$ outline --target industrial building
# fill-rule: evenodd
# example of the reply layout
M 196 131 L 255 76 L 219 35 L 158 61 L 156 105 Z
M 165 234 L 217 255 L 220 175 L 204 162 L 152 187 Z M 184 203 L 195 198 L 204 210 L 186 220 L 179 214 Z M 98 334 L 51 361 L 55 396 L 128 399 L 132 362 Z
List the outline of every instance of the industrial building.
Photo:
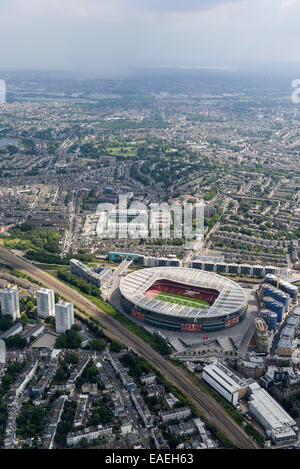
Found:
M 234 406 L 238 403 L 238 400 L 245 396 L 247 393 L 249 385 L 254 381 L 250 378 L 245 378 L 240 375 L 236 372 L 231 369 L 226 365 L 219 361 L 217 361 L 212 364 L 206 365 L 203 369 L 203 380 L 215 389 L 218 393 Z
M 266 390 L 261 388 L 258 383 L 252 383 L 249 387 L 250 396 L 249 401 L 249 409 L 251 413 L 265 429 L 267 434 L 276 446 L 286 446 L 293 443 L 297 440 L 297 428 L 296 423 L 278 403 L 270 396 Z

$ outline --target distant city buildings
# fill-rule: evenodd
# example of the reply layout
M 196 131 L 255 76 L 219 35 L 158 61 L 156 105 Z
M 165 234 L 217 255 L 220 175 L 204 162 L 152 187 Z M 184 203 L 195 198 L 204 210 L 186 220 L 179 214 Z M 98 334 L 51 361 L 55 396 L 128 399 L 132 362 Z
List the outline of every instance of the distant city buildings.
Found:
M 61 300 L 60 302 L 55 305 L 55 322 L 56 332 L 60 333 L 64 333 L 71 328 L 71 327 L 74 323 L 74 311 L 73 304 Z

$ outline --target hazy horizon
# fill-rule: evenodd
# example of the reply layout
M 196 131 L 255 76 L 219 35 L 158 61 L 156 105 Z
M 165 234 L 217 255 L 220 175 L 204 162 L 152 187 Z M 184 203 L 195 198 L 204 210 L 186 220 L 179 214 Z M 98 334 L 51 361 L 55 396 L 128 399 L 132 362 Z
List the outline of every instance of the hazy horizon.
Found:
M 185 68 L 204 67 L 238 68 L 244 64 L 274 64 L 278 63 L 299 65 L 300 33 L 298 23 L 300 12 L 300 0 L 184 0 L 165 0 L 161 3 L 157 0 L 30 0 L 24 2 L 18 0 L 1 0 L 0 39 L 5 46 L 1 52 L 0 70 L 60 70 L 81 72 L 105 76 L 121 74 L 135 69 L 179 67 Z

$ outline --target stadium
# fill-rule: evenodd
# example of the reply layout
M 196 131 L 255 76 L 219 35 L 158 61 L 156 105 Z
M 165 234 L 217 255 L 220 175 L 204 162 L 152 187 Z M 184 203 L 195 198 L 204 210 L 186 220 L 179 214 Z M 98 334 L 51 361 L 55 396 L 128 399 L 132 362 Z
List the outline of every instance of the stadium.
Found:
M 196 269 L 176 267 L 155 267 L 136 271 L 122 278 L 119 285 L 122 305 L 125 311 L 151 326 L 181 331 L 200 332 L 218 331 L 238 324 L 245 316 L 247 309 L 247 296 L 243 288 L 231 280 L 211 272 L 200 271 Z

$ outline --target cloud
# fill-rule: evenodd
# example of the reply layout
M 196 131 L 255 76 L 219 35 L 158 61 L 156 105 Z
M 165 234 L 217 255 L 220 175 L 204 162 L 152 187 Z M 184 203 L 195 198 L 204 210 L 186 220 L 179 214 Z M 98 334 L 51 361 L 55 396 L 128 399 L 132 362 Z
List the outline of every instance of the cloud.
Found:
M 241 61 L 250 60 L 281 61 L 299 61 L 300 39 L 299 23 L 300 9 L 300 0 L 25 0 L 0 0 L 1 7 L 0 26 L 0 42 L 6 46 L 1 50 L 1 68 L 33 68 L 92 69 L 103 70 L 122 67 L 164 65 L 199 66 L 207 65 L 220 66 L 231 66 Z
M 286 0 L 282 2 L 281 7 L 284 8 L 290 7 L 296 5 L 296 0 Z
M 196 11 L 205 10 L 213 8 L 218 5 L 235 2 L 242 1 L 240 0 L 131 0 L 136 6 L 141 6 L 149 10 L 154 11 Z

